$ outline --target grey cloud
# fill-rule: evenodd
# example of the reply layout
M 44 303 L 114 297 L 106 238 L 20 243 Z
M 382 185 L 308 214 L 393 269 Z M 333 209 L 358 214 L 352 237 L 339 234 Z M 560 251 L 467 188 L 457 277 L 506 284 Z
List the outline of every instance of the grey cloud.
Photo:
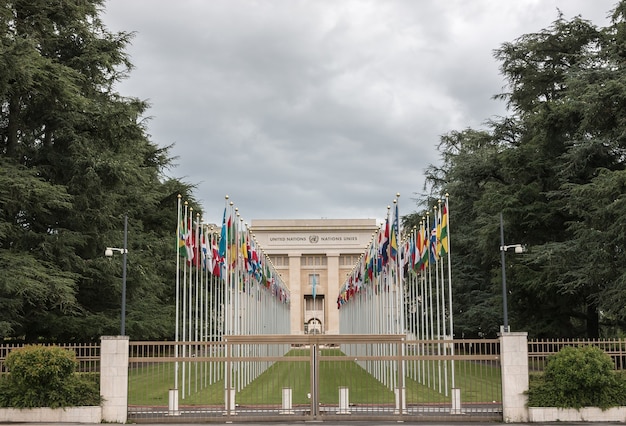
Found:
M 383 218 L 397 191 L 401 193 L 401 213 L 414 211 L 413 196 L 422 190 L 424 168 L 438 160 L 436 149 L 440 135 L 452 130 L 481 126 L 485 120 L 505 113 L 504 105 L 491 99 L 504 85 L 492 50 L 520 35 L 547 27 L 557 16 L 557 6 L 568 17 L 579 14 L 605 26 L 605 15 L 613 6 L 613 0 L 523 0 L 513 1 L 490 0 L 354 1 L 318 0 L 312 1 L 194 0 L 108 0 L 104 22 L 112 29 L 138 32 L 129 50 L 136 69 L 117 89 L 124 95 L 147 99 L 151 103 L 149 131 L 156 144 L 174 146 L 172 154 L 178 157 L 178 166 L 170 174 L 198 184 L 197 197 L 203 202 L 206 222 L 220 222 L 226 193 L 246 220 L 270 218 Z

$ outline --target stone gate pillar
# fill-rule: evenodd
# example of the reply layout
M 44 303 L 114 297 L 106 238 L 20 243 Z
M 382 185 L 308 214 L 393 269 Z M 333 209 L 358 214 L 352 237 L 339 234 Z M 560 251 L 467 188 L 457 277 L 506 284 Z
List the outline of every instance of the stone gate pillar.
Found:
M 129 340 L 128 336 L 101 336 L 100 364 L 100 392 L 104 400 L 102 406 L 102 421 L 108 423 L 127 423 L 128 399 Z
M 501 332 L 500 337 L 501 371 L 502 381 L 502 393 L 503 419 L 505 423 L 518 422 L 527 422 L 529 417 L 526 405 L 527 397 L 525 393 L 528 389 L 529 383 L 528 360 L 528 353 L 527 332 Z

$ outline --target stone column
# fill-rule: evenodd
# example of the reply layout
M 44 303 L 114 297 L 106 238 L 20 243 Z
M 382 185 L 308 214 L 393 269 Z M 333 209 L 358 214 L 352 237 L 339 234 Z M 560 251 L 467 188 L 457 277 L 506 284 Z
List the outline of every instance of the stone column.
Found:
M 291 334 L 304 334 L 303 317 L 303 301 L 301 275 L 301 253 L 289 253 L 289 287 L 291 300 L 290 309 Z
M 327 334 L 339 334 L 339 312 L 337 308 L 337 300 L 339 293 L 339 288 L 343 281 L 340 282 L 339 275 L 339 253 L 333 252 L 326 253 L 327 261 L 327 286 L 325 302 L 325 308 L 327 315 L 327 322 L 325 329 Z
M 100 392 L 104 400 L 102 406 L 102 422 L 109 423 L 126 423 L 128 410 L 128 380 L 129 340 L 128 336 L 101 336 L 100 363 Z
M 502 394 L 503 416 L 504 422 L 509 423 L 528 422 L 529 417 L 526 405 L 527 397 L 524 393 L 528 390 L 529 383 L 528 360 L 528 353 L 527 332 L 501 332 L 500 337 L 501 370 L 502 382 Z

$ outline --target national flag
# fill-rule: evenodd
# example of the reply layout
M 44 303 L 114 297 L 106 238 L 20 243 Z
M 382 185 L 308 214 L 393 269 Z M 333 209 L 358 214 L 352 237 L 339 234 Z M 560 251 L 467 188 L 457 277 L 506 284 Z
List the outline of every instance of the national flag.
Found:
M 416 270 L 419 262 L 418 231 L 414 229 L 414 230 L 409 241 L 409 257 L 408 262 L 411 269 Z
M 228 217 L 226 222 L 227 228 L 228 257 L 232 267 L 236 262 L 238 257 L 237 250 L 236 225 L 236 221 L 232 218 L 232 211 Z
M 398 205 L 396 202 L 395 207 L 395 211 L 393 215 L 392 222 L 391 232 L 390 237 L 390 257 L 393 261 L 397 259 L 398 251 L 399 226 L 398 209 Z
M 265 276 L 265 284 L 266 288 L 270 288 L 273 282 L 272 272 L 271 271 L 268 265 L 266 263 Z
M 420 240 L 419 244 L 420 248 L 420 270 L 424 270 L 428 267 L 429 259 L 429 245 L 426 228 L 423 222 L 420 231 Z
M 226 255 L 227 239 L 226 213 L 226 207 L 224 210 L 222 224 L 220 232 L 219 249 L 218 253 L 221 259 L 224 259 Z
M 414 256 L 414 251 L 413 249 L 414 245 L 412 239 L 408 238 L 404 242 L 404 243 L 401 247 L 401 264 L 403 268 L 407 266 L 410 263 L 412 267 Z
M 379 243 L 379 252 L 380 264 L 381 268 L 387 264 L 388 258 L 389 234 L 389 221 L 387 217 L 383 231 L 379 234 L 380 238 Z
M 213 249 L 213 242 L 214 238 L 215 238 L 213 234 L 209 234 L 209 235 L 206 242 L 207 247 L 206 258 L 206 266 L 207 270 L 211 273 L 213 273 L 215 265 L 216 260 L 215 253 Z
M 248 252 L 248 248 L 247 233 L 245 232 L 241 232 L 241 236 L 240 247 L 241 255 L 243 259 L 246 271 L 250 272 L 251 270 L 249 263 Z
M 187 236 L 187 231 L 188 233 L 184 220 L 181 220 L 179 227 L 178 249 L 180 257 L 181 256 L 186 257 L 187 253 L 186 247 L 185 244 Z
M 254 274 L 260 280 L 259 267 L 259 259 L 255 244 L 253 239 L 248 238 L 248 243 L 247 247 L 248 255 L 248 260 L 250 268 L 250 273 Z
M 439 252 L 440 256 L 444 256 L 448 253 L 449 249 L 448 244 L 448 217 L 447 198 L 446 201 L 443 205 L 442 209 L 441 228 L 439 236 L 440 244 L 440 248 Z
M 192 227 L 191 218 L 188 218 L 187 227 L 187 232 L 185 238 L 185 243 L 187 262 L 190 264 L 194 259 L 195 243 L 195 239 L 193 234 Z
M 431 262 L 437 262 L 438 260 L 437 243 L 437 219 L 433 217 L 433 227 L 431 232 L 429 245 L 430 259 Z
M 201 225 L 200 232 L 200 243 L 202 264 L 202 268 L 206 269 L 206 268 L 210 267 L 208 265 L 209 257 L 208 259 L 209 253 L 209 249 L 206 240 L 204 230 L 204 229 Z
M 442 210 L 441 208 L 437 210 L 436 209 L 436 213 L 434 217 L 435 221 L 436 235 L 436 245 L 435 252 L 438 258 L 441 256 L 441 214 Z
M 372 282 L 374 277 L 374 268 L 375 250 L 375 246 L 372 241 L 366 255 L 365 260 L 364 260 L 366 272 L 366 278 L 367 282 Z
M 392 228 L 390 245 L 390 258 L 394 261 L 397 257 L 397 253 L 398 249 L 397 246 L 397 239 L 395 229 Z
M 219 252 L 219 248 L 216 241 L 216 238 L 214 238 L 212 244 L 212 251 L 213 255 L 212 266 L 212 274 L 218 277 L 222 276 L 221 275 L 221 266 L 223 263 L 223 257 L 222 259 Z

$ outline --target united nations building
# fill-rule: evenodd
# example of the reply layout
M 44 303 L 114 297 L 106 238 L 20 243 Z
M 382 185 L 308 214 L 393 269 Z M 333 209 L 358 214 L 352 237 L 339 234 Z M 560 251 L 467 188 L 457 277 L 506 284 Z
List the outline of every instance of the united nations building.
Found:
M 339 334 L 339 319 L 337 303 L 340 288 L 347 276 L 370 243 L 378 228 L 376 219 L 304 219 L 302 220 L 253 220 L 249 229 L 288 287 L 291 295 L 290 321 L 292 334 L 320 333 Z

